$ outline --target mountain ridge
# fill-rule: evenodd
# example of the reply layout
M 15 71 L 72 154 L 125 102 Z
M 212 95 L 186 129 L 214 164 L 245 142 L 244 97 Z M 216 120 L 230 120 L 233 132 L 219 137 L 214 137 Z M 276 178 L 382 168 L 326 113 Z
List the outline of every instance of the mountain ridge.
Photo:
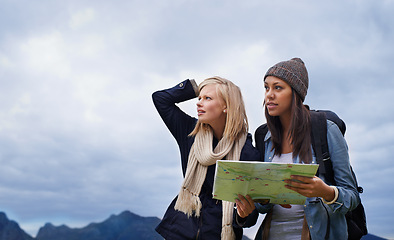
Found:
M 97 223 L 93 222 L 81 228 L 71 228 L 64 224 L 56 226 L 49 222 L 44 224 L 44 226 L 40 228 L 35 238 L 26 233 L 19 225 L 17 222 L 8 219 L 8 218 L 4 212 L 0 212 L 0 240 L 110 240 L 128 240 L 132 239 L 145 240 L 163 239 L 158 233 L 156 233 L 155 228 L 161 220 L 156 217 L 143 217 L 126 210 L 117 215 L 113 214 L 103 221 Z M 388 240 L 372 234 L 368 234 L 361 239 L 364 240 Z M 248 240 L 248 238 L 244 236 L 243 240 Z
M 6 239 L 9 240 L 33 240 L 35 239 L 22 230 L 17 222 L 8 219 L 8 218 L 5 213 L 1 212 L 0 213 L 0 240 Z
M 160 219 L 156 217 L 142 217 L 128 211 L 124 211 L 118 215 L 112 215 L 102 222 L 96 223 L 91 223 L 84 227 L 80 228 L 70 228 L 65 225 L 63 225 L 56 227 L 49 223 L 45 224 L 45 226 L 39 229 L 36 240 L 77 240 L 81 239 L 92 240 L 101 240 L 114 239 L 118 240 L 135 239 L 161 239 L 160 235 L 155 232 L 154 228 L 160 221 Z

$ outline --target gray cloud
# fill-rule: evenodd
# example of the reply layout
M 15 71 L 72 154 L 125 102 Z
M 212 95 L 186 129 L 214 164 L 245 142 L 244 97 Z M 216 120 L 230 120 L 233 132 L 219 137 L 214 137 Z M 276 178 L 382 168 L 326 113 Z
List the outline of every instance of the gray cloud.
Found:
M 3 1 L 0 11 L 0 193 L 0 206 L 5 212 L 33 234 L 47 221 L 74 226 L 104 219 L 110 214 L 128 209 L 141 215 L 161 217 L 167 206 L 178 191 L 182 180 L 178 149 L 174 140 L 161 121 L 151 101 L 151 94 L 156 90 L 170 87 L 187 78 L 194 78 L 199 82 L 210 76 L 219 75 L 232 80 L 242 88 L 252 133 L 264 120 L 261 104 L 263 98 L 262 78 L 266 70 L 275 63 L 296 56 L 304 60 L 309 71 L 310 87 L 306 102 L 313 108 L 335 110 L 348 124 L 346 138 L 350 147 L 351 160 L 361 185 L 365 188 L 362 198 L 366 208 L 370 232 L 381 236 L 394 237 L 391 225 L 392 213 L 382 204 L 391 198 L 389 181 L 394 173 L 389 156 L 393 149 L 392 116 L 394 110 L 390 100 L 394 90 L 391 72 L 394 53 L 393 46 L 393 3 L 389 1 L 333 1 L 324 3 L 311 1 L 246 1 L 188 1 L 176 0 L 164 3 L 160 1 L 117 1 L 113 2 L 97 1 L 93 3 L 74 1 L 61 2 L 43 1 L 39 4 L 21 0 L 16 2 Z M 195 109 L 195 100 L 180 105 L 193 116 Z

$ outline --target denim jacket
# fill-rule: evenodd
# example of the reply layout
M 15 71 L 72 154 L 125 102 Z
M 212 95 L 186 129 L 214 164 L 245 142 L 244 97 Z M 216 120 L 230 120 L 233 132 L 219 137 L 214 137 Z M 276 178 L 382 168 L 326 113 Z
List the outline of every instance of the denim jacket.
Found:
M 331 121 L 327 119 L 327 138 L 331 160 L 333 165 L 334 177 L 339 194 L 338 198 L 335 203 L 328 205 L 322 202 L 320 198 L 315 197 L 311 198 L 307 198 L 304 207 L 304 211 L 312 239 L 324 239 L 327 227 L 328 219 L 330 219 L 330 230 L 329 239 L 342 240 L 348 239 L 345 215 L 348 211 L 353 210 L 359 204 L 360 200 L 356 184 L 352 176 L 349 159 L 347 144 L 337 125 Z M 265 153 L 264 161 L 271 162 L 274 156 L 274 150 L 272 150 L 271 134 L 269 130 L 265 138 Z M 272 208 L 272 204 L 261 205 L 260 203 L 255 205 L 260 213 L 266 213 Z M 300 163 L 300 159 L 297 157 L 293 159 L 293 163 Z M 317 162 L 312 148 L 313 163 Z M 324 176 L 320 174 L 318 177 L 325 181 Z

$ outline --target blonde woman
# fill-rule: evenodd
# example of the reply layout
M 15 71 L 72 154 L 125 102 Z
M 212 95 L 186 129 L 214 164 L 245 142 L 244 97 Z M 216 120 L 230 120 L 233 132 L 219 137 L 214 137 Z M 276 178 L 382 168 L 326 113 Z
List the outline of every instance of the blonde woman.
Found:
M 168 240 L 181 239 L 242 239 L 242 229 L 233 223 L 234 203 L 217 200 L 212 198 L 213 181 L 216 161 L 221 159 L 242 160 L 258 160 L 260 156 L 258 151 L 252 146 L 251 136 L 248 132 L 248 123 L 243 100 L 240 89 L 229 80 L 219 77 L 213 77 L 204 80 L 198 87 L 194 80 L 186 80 L 172 88 L 153 93 L 153 101 L 160 115 L 167 127 L 175 138 L 179 146 L 181 155 L 181 161 L 184 179 L 178 196 L 172 201 L 156 231 Z M 198 119 L 190 116 L 181 110 L 176 104 L 198 97 L 197 108 Z

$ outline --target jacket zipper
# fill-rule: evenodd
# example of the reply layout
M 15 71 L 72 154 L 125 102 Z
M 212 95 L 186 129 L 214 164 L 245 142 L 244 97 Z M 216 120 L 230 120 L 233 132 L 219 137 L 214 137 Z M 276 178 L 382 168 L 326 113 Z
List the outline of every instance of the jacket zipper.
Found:
M 202 225 L 202 213 L 199 218 L 200 220 L 200 224 L 197 232 L 196 239 L 197 240 L 199 239 L 199 236 Z

